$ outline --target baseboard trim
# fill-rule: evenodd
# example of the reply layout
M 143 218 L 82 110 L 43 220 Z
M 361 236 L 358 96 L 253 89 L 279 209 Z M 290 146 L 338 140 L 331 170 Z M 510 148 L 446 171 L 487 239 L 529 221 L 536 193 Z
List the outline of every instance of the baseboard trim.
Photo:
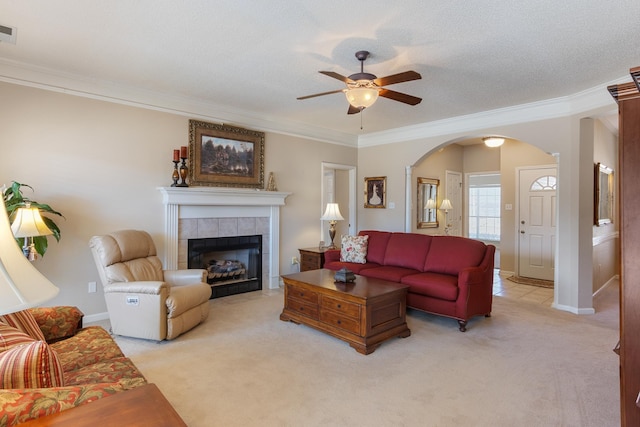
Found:
M 577 308 L 575 307 L 558 304 L 554 302 L 551 307 L 562 311 L 566 311 L 574 314 L 583 315 L 595 314 L 595 309 L 593 308 Z
M 612 277 L 602 286 L 593 293 L 593 297 L 594 297 L 599 294 L 599 293 L 605 289 L 610 285 L 620 280 L 620 276 L 617 274 Z
M 85 315 L 83 318 L 83 324 L 96 322 L 104 320 L 108 320 L 109 318 L 108 312 L 101 312 L 103 313 L 99 313 L 90 315 Z

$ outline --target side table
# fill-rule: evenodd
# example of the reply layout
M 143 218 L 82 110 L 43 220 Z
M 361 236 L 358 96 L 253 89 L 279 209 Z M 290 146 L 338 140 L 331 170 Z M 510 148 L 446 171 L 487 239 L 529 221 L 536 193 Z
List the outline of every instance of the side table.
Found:
M 306 271 L 320 269 L 324 267 L 325 259 L 325 252 L 331 248 L 325 248 L 314 247 L 308 248 L 299 249 L 300 257 L 300 272 Z

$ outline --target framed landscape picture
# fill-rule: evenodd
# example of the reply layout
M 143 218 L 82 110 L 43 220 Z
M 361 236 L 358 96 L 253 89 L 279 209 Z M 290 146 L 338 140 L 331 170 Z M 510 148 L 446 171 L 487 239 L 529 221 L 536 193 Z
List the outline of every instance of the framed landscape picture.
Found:
M 195 120 L 189 120 L 189 171 L 190 185 L 195 186 L 199 185 L 206 186 L 264 188 L 264 133 L 226 125 L 209 123 Z
M 365 200 L 364 205 L 365 208 L 386 208 L 386 177 L 372 177 L 368 178 L 365 178 L 364 193 Z

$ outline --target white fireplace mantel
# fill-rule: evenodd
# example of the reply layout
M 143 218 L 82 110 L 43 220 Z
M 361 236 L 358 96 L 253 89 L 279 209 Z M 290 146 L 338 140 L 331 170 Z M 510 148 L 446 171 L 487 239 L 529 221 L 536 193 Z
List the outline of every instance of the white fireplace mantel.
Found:
M 209 187 L 157 187 L 163 197 L 165 208 L 165 269 L 178 269 L 179 220 L 182 216 L 181 207 L 205 207 L 210 209 L 210 216 L 216 216 L 223 212 L 237 211 L 245 215 L 263 216 L 266 210 L 269 220 L 270 237 L 269 242 L 269 288 L 277 288 L 279 284 L 279 242 L 280 206 L 285 205 L 285 200 L 291 193 L 287 192 L 267 191 L 254 189 Z

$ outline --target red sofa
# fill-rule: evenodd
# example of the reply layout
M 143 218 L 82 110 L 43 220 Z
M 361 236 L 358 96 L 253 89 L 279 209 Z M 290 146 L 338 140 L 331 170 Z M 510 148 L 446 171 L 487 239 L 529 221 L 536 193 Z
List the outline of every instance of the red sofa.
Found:
M 460 331 L 465 332 L 468 320 L 474 316 L 482 315 L 490 317 L 492 305 L 495 246 L 485 244 L 476 240 L 454 236 L 432 236 L 422 234 L 367 230 L 359 232 L 359 236 L 368 236 L 366 259 L 364 264 L 340 261 L 340 249 L 326 251 L 324 268 L 338 270 L 345 267 L 359 275 L 376 278 L 409 285 L 407 300 L 407 306 L 416 309 L 435 314 L 457 319 Z

